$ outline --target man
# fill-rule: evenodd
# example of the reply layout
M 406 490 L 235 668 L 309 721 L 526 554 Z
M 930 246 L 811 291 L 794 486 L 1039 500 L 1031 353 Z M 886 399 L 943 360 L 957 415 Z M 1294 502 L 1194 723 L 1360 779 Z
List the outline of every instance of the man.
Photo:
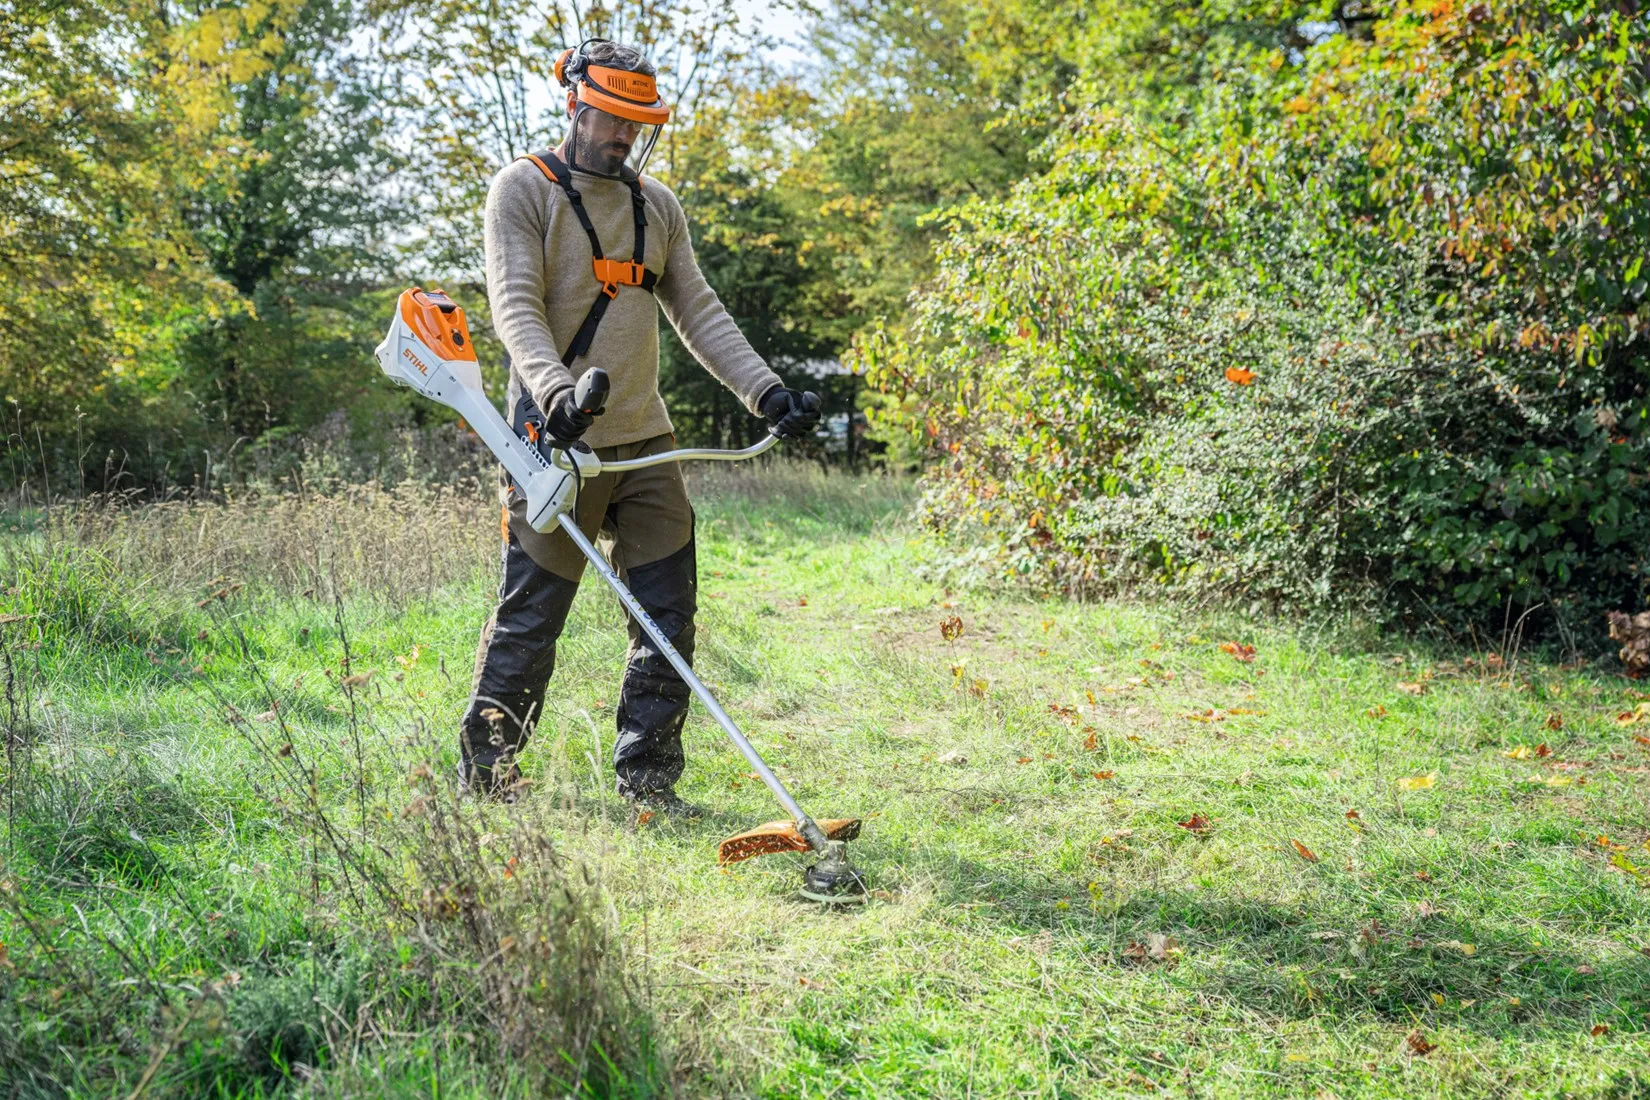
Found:
M 808 434 L 820 418 L 818 397 L 787 388 L 745 340 L 696 265 L 682 208 L 668 187 L 638 174 L 670 111 L 657 94 L 654 68 L 636 50 L 593 39 L 561 54 L 555 73 L 567 91 L 568 131 L 560 147 L 514 161 L 493 179 L 485 211 L 486 275 L 495 328 L 507 351 L 512 426 L 545 448 L 588 443 L 605 462 L 674 449 L 673 428 L 658 390 L 658 311 L 661 307 L 692 355 L 785 439 Z M 461 781 L 479 793 L 512 798 L 519 778 L 513 761 L 541 714 L 555 653 L 586 560 L 563 532 L 538 533 L 526 523 L 523 496 L 506 483 L 502 577 L 497 608 L 481 631 L 471 698 L 461 731 Z M 696 604 L 694 517 L 677 464 L 594 478 L 580 489 L 574 516 L 587 537 L 599 539 L 622 578 L 686 659 L 692 661 Z M 614 763 L 619 793 L 652 811 L 685 812 L 673 789 L 685 763 L 680 738 L 691 692 L 633 621 L 627 663 L 618 703 Z M 573 405 L 575 377 L 598 366 L 609 374 L 612 389 L 599 422 Z

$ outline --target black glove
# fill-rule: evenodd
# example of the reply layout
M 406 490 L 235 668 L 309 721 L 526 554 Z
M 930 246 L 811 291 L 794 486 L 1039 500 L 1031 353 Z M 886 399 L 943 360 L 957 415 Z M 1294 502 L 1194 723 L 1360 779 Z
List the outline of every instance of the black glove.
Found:
M 794 440 L 809 435 L 819 423 L 822 408 L 820 398 L 812 392 L 802 392 L 779 385 L 772 388 L 761 400 L 760 407 L 774 434 L 783 439 Z
M 573 389 L 568 389 L 552 402 L 552 407 L 546 417 L 545 432 L 556 445 L 567 447 L 579 440 L 592 425 L 595 417 L 602 414 L 602 410 L 592 414 L 580 410 L 575 403 Z

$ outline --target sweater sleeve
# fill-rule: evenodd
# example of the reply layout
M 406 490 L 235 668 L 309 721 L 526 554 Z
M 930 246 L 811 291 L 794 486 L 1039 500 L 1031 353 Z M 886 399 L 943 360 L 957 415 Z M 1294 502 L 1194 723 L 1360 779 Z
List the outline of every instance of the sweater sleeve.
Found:
M 782 381 L 756 353 L 704 277 L 696 262 L 684 212 L 673 193 L 650 178 L 646 185 L 661 192 L 667 225 L 668 252 L 665 269 L 656 286 L 656 294 L 665 314 L 689 352 L 712 375 L 736 395 L 751 413 L 760 415 L 759 399 Z
M 575 384 L 571 373 L 560 357 L 546 313 L 545 224 L 548 183 L 530 163 L 516 162 L 498 173 L 489 189 L 484 213 L 485 273 L 494 328 L 525 388 L 541 410 L 547 413 L 555 397 Z

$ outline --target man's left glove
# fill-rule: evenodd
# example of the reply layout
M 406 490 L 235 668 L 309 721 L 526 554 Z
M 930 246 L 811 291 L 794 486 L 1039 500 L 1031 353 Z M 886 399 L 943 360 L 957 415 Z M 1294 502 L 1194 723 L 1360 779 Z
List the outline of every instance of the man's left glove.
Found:
M 761 412 L 768 421 L 773 433 L 783 439 L 792 440 L 808 436 L 819 423 L 822 408 L 820 398 L 812 392 L 802 392 L 779 385 L 769 390 L 760 403 Z

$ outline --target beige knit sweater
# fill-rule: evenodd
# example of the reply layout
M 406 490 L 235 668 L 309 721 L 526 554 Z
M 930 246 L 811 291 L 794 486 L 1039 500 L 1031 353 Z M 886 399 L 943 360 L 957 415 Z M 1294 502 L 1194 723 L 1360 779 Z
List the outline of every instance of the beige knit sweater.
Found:
M 605 412 L 584 437 L 591 446 L 613 446 L 643 440 L 674 431 L 658 388 L 660 307 L 694 357 L 756 414 L 758 400 L 781 380 L 753 350 L 702 275 L 695 259 L 683 210 L 673 192 L 650 176 L 642 179 L 647 215 L 645 265 L 660 276 L 653 293 L 623 285 L 608 307 L 589 352 L 569 366 L 561 360 L 600 290 L 592 269 L 591 245 L 565 193 L 528 160 L 518 160 L 501 171 L 491 183 L 485 210 L 486 277 L 494 326 L 511 359 L 507 416 L 524 388 L 543 411 L 585 371 L 597 366 L 608 372 L 612 386 Z M 608 259 L 628 261 L 633 255 L 635 233 L 629 188 L 622 182 L 575 171 L 574 182 Z

